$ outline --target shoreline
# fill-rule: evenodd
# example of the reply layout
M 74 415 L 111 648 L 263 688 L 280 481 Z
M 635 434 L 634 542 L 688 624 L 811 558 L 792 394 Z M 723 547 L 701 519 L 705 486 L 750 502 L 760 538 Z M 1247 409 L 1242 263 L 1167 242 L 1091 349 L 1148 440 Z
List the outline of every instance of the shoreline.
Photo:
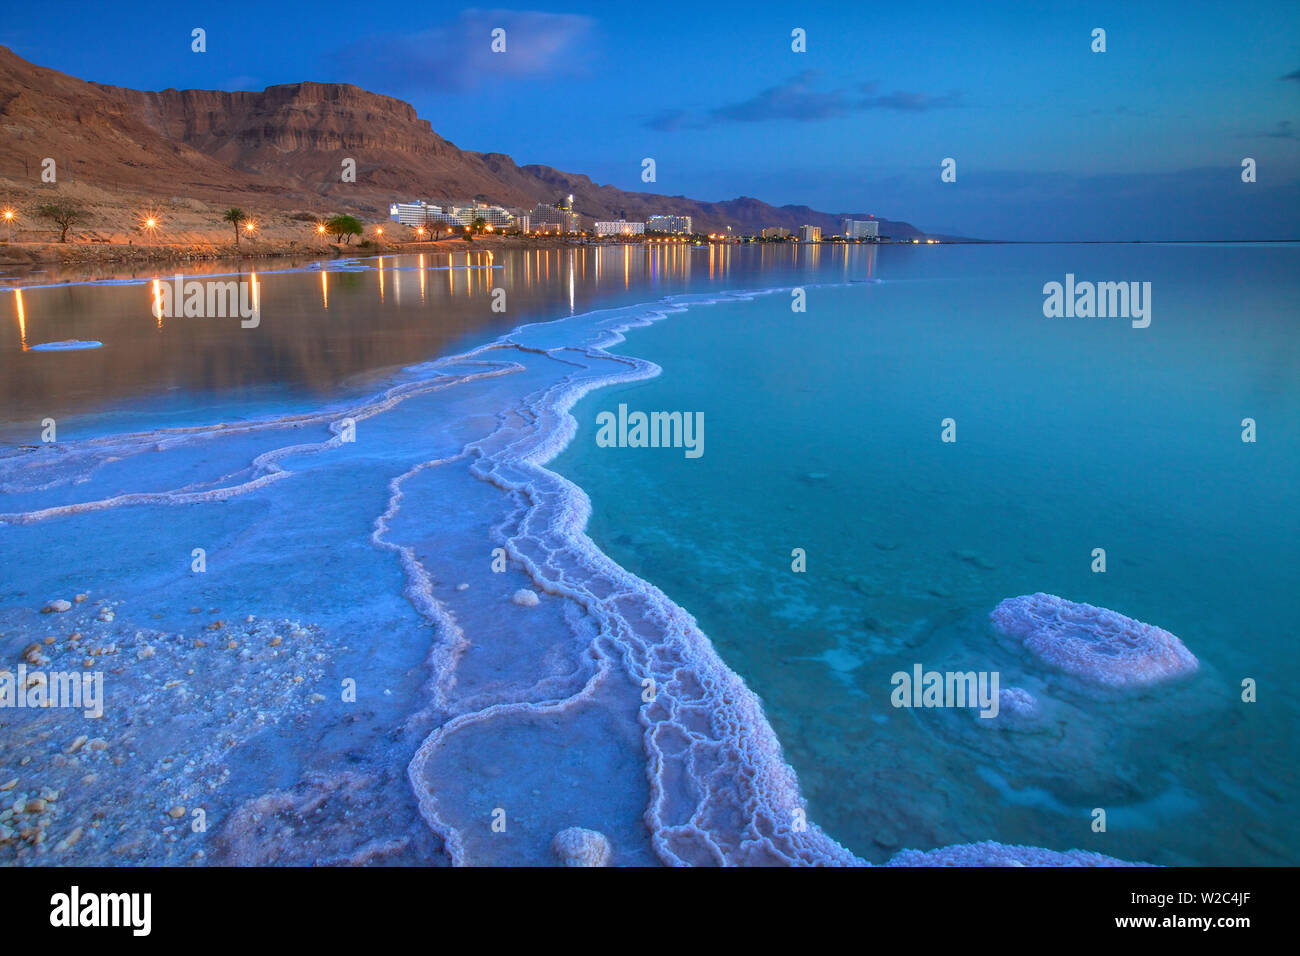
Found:
M 796 825 L 808 805 L 758 697 L 720 655 L 692 617 L 655 586 L 616 563 L 586 534 L 592 505 L 584 490 L 548 466 L 578 434 L 573 405 L 597 388 L 659 375 L 657 364 L 608 349 L 626 341 L 626 333 L 704 305 L 748 300 L 783 289 L 766 287 L 715 293 L 688 293 L 521 325 L 479 347 L 412 365 L 366 397 L 301 415 L 185 429 L 158 429 L 79 442 L 73 453 L 117 455 L 120 442 L 179 451 L 239 433 L 270 437 L 273 447 L 257 456 L 242 483 L 186 495 L 184 487 L 143 497 L 118 495 L 4 516 L 13 528 L 57 517 L 129 506 L 234 500 L 276 485 L 268 494 L 294 494 L 293 473 L 311 466 L 276 464 L 305 454 L 304 436 L 277 438 L 278 430 L 328 424 L 331 435 L 310 454 L 340 450 L 337 415 L 351 416 L 371 435 L 387 412 L 411 401 L 386 427 L 417 413 L 421 403 L 442 392 L 455 405 L 467 389 L 490 388 L 495 425 L 453 454 L 409 449 L 407 468 L 389 473 L 387 504 L 373 522 L 369 541 L 376 551 L 396 553 L 404 587 L 400 597 L 437 635 L 428 648 L 426 692 L 403 707 L 417 724 L 434 715 L 404 769 L 423 821 L 442 841 L 453 863 L 501 863 L 502 845 L 482 837 L 464 792 L 484 781 L 465 770 L 458 778 L 438 761 L 512 746 L 497 725 L 572 722 L 560 739 L 574 753 L 593 747 L 589 715 L 595 712 L 640 742 L 634 759 L 650 788 L 650 801 L 621 817 L 623 830 L 611 829 L 619 853 L 638 855 L 632 830 L 640 826 L 658 862 L 673 865 L 752 863 L 858 865 L 865 863 L 809 820 Z M 522 660 L 566 646 L 583 665 L 564 682 L 523 677 L 513 689 L 474 685 L 461 657 L 473 645 L 506 651 Z M 489 514 L 491 545 L 427 517 L 447 488 L 420 489 L 426 477 L 495 491 Z M 504 547 L 512 565 L 505 576 L 471 571 L 461 550 L 476 564 L 487 546 Z M 541 592 L 543 610 L 519 612 L 503 601 L 520 577 Z M 446 542 L 447 556 L 426 555 L 420 536 L 432 534 Z M 474 580 L 471 604 L 457 603 L 451 583 Z M 525 781 L 512 778 L 511 807 L 528 801 Z M 597 766 L 593 786 L 614 787 L 612 768 Z M 579 608 L 587 629 L 574 630 L 565 608 Z M 597 801 L 617 807 L 622 793 L 605 791 Z M 569 823 L 558 811 L 549 811 L 544 827 Z M 540 646 L 512 645 L 511 628 Z M 647 678 L 658 690 L 648 702 L 640 693 Z M 446 428 L 463 429 L 466 423 L 443 421 Z M 588 814 L 614 813 L 603 804 Z

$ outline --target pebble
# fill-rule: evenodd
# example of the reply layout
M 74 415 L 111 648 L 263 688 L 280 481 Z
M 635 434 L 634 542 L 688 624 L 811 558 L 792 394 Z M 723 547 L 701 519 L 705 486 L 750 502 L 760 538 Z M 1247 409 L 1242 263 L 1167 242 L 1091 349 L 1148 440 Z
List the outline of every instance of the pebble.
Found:
M 179 805 L 175 805 L 168 810 L 168 815 L 175 819 L 181 819 L 185 814 L 186 810 L 184 806 Z
M 74 596 L 74 601 L 77 603 L 82 603 L 87 600 L 89 595 L 86 593 L 79 593 Z
M 459 591 L 464 591 L 469 589 L 469 583 L 462 583 L 457 585 L 456 590 Z
M 19 777 L 16 777 L 0 785 L 0 792 L 12 790 L 16 786 L 19 781 Z
M 540 599 L 534 591 L 526 589 L 520 589 L 513 594 L 511 599 L 514 604 L 523 607 L 535 607 L 540 603 Z
M 49 603 L 42 609 L 42 613 L 66 612 L 71 609 L 72 605 L 69 601 L 62 599 L 57 599 Z
M 78 752 L 87 741 L 88 737 L 85 735 L 80 735 L 73 740 L 73 741 L 64 752 L 69 754 Z

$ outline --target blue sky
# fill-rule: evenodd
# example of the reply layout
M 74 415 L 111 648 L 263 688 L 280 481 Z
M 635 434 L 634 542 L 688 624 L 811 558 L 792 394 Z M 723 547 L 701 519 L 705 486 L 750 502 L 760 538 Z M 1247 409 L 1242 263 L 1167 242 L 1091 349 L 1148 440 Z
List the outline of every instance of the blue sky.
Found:
M 923 229 L 998 239 L 1265 238 L 1300 237 L 1300 3 L 1069 3 L 873 4 L 584 3 L 467 8 L 424 2 L 272 4 L 233 2 L 209 5 L 45 3 L 6 10 L 0 41 L 28 59 L 86 79 L 140 88 L 254 88 L 306 79 L 349 82 L 409 100 L 440 134 L 464 148 L 510 153 L 520 163 L 543 163 L 624 187 L 714 200 L 749 195 L 777 204 L 804 203 L 826 211 L 859 211 L 912 222 Z M 940 163 L 949 156 L 957 161 L 957 182 L 940 182 Z M 656 158 L 658 182 L 641 183 L 641 159 Z M 207 53 L 190 52 L 190 30 L 207 30 Z M 1244 157 L 1258 161 L 1258 183 L 1240 182 Z M 506 29 L 506 53 L 489 51 L 494 25 Z M 1106 53 L 1091 52 L 1092 29 L 1106 29 Z M 806 30 L 807 53 L 791 51 L 791 30 Z

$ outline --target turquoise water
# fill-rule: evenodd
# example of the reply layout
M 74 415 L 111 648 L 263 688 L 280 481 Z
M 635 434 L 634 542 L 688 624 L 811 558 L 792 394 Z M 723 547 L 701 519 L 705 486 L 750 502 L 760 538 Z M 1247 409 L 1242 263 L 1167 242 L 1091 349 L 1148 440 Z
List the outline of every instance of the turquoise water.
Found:
M 818 823 L 858 855 L 880 862 L 901 847 L 926 848 L 983 839 L 1098 852 L 1163 864 L 1280 864 L 1300 861 L 1294 741 L 1298 713 L 1295 603 L 1300 515 L 1293 498 L 1300 471 L 1300 327 L 1300 248 L 1206 246 L 884 247 L 871 265 L 879 284 L 806 285 L 807 312 L 795 313 L 787 292 L 689 312 L 633 333 L 619 350 L 661 365 L 659 378 L 593 391 L 575 406 L 577 437 L 553 465 L 592 497 L 591 536 L 616 562 L 658 586 L 696 618 L 725 661 L 759 694 Z M 1039 590 L 1103 606 L 1174 632 L 1201 661 L 1201 673 L 1188 683 L 1113 701 L 1074 692 L 990 632 L 988 612 L 1003 599 Z M 935 670 L 990 670 L 1052 703 L 1050 728 L 1038 734 L 1000 734 L 963 711 L 894 709 L 889 676 L 918 663 Z M 1081 280 L 1151 282 L 1151 324 L 1145 329 L 1118 318 L 1044 318 L 1042 286 L 1069 273 Z M 703 412 L 706 453 L 692 460 L 679 449 L 597 447 L 595 416 L 624 403 L 629 410 Z M 866 277 L 865 262 L 830 260 L 810 278 L 831 284 Z M 1258 682 L 1258 702 L 1240 699 L 1246 678 Z M 955 420 L 956 442 L 941 442 L 941 421 Z M 1242 442 L 1244 418 L 1256 421 L 1257 442 Z M 806 551 L 806 572 L 791 570 L 795 548 Z M 1095 548 L 1105 549 L 1106 571 L 1093 572 Z M 1096 809 L 1106 811 L 1106 831 L 1093 829 Z

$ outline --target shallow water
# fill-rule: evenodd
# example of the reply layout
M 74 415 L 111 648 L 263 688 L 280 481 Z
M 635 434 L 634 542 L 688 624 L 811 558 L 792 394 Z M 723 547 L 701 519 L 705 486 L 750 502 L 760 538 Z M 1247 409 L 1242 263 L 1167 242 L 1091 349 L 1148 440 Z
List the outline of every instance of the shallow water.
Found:
M 878 862 L 897 850 L 987 839 L 1101 853 L 1165 864 L 1279 864 L 1300 859 L 1295 744 L 1300 708 L 1293 637 L 1300 529 L 1293 493 L 1300 475 L 1300 327 L 1296 322 L 1300 248 L 1291 247 L 948 247 L 928 258 L 883 248 L 875 285 L 810 289 L 806 314 L 794 314 L 785 295 L 712 308 L 632 333 L 622 350 L 661 365 L 661 377 L 591 393 L 576 409 L 578 436 L 555 465 L 593 499 L 592 538 L 619 563 L 656 584 L 696 617 L 722 656 L 761 697 L 816 818 L 851 850 Z M 1057 676 L 994 639 L 987 617 L 999 600 L 1037 590 L 1107 607 L 1174 632 L 1203 663 L 1195 682 L 1133 700 L 1099 701 L 1057 685 Z M 1007 735 L 962 711 L 895 709 L 890 676 L 919 664 L 938 671 L 1001 671 L 1002 686 L 1023 686 L 1066 707 L 1051 734 Z M 1120 319 L 1043 317 L 1041 286 L 1068 273 L 1091 279 L 1139 279 L 1152 282 L 1152 324 L 1140 329 Z M 679 450 L 597 447 L 596 415 L 621 403 L 631 409 L 704 412 L 707 451 L 692 461 Z M 1241 703 L 1241 680 L 1259 681 L 1259 703 Z M 1257 421 L 1258 442 L 1242 443 L 1241 419 Z M 956 420 L 956 443 L 940 441 L 944 418 Z M 807 572 L 791 571 L 794 548 L 806 550 Z M 1091 829 L 1096 807 L 1108 811 L 1106 833 Z M 1091 570 L 1098 546 L 1106 550 L 1106 573 Z

